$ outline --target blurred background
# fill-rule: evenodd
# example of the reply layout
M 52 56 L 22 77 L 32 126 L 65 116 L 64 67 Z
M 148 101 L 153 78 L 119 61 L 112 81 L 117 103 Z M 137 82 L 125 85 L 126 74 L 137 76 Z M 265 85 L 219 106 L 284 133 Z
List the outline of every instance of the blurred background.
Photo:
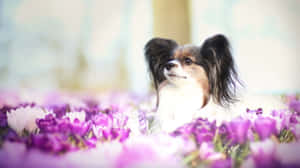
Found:
M 295 0 L 167 0 L 27 0 L 0 0 L 0 88 L 4 89 L 11 88 L 82 90 L 100 91 L 109 90 L 127 90 L 139 93 L 147 93 L 151 87 L 144 59 L 143 48 L 147 41 L 154 37 L 172 38 L 181 44 L 190 43 L 199 45 L 208 37 L 218 33 L 223 33 L 229 38 L 232 44 L 233 52 L 241 77 L 249 91 L 263 93 L 285 93 L 296 92 L 300 90 L 299 68 L 300 58 L 300 1 Z

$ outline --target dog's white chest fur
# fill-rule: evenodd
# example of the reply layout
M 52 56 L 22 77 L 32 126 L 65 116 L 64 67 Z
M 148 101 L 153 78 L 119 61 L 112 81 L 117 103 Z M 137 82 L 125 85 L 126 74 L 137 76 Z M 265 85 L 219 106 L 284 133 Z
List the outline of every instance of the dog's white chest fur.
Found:
M 161 131 L 170 132 L 183 125 L 190 122 L 194 119 L 199 117 L 206 118 L 211 121 L 215 120 L 219 126 L 223 121 L 229 121 L 236 117 L 246 115 L 246 108 L 255 109 L 262 108 L 266 114 L 270 113 L 273 109 L 286 109 L 287 107 L 280 97 L 276 96 L 260 95 L 244 95 L 240 100 L 240 101 L 234 104 L 229 108 L 225 108 L 215 103 L 210 99 L 208 103 L 202 108 L 203 97 L 203 93 L 201 89 L 196 87 L 191 86 L 187 86 L 184 88 L 177 88 L 171 85 L 165 87 L 159 92 L 160 96 L 159 106 L 156 114 L 155 121 L 153 131 Z
M 190 122 L 195 117 L 197 112 L 199 111 L 203 104 L 203 93 L 202 89 L 195 85 L 189 84 L 190 85 L 185 85 L 178 87 L 172 84 L 168 84 L 162 88 L 159 93 L 159 105 L 157 110 L 156 117 L 158 124 L 159 129 L 164 131 L 169 132 L 186 123 Z

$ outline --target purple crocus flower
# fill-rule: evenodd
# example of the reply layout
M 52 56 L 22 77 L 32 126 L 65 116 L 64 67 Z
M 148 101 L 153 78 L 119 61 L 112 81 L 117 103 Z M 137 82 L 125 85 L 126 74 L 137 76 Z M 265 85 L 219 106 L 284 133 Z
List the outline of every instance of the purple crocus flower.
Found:
M 74 122 L 73 121 L 70 125 L 71 131 L 73 134 L 77 134 L 78 135 L 83 136 L 88 132 L 91 127 L 91 123 L 89 122 L 82 122 L 78 119 L 75 119 Z
M 216 123 L 214 122 L 210 123 L 208 120 L 200 118 L 198 118 L 195 122 L 192 129 L 192 132 L 195 137 L 198 144 L 201 144 L 203 142 L 211 142 L 213 139 L 215 135 L 216 127 Z
M 120 142 L 124 142 L 125 140 L 129 138 L 130 132 L 131 132 L 130 129 L 121 129 L 119 132 L 119 140 Z
M 215 135 L 216 127 L 216 123 L 214 122 L 210 123 L 208 120 L 200 118 L 199 118 L 193 122 L 189 123 L 186 124 L 180 127 L 170 134 L 173 136 L 181 136 L 185 139 L 187 139 L 191 136 L 195 137 L 196 140 L 198 144 L 201 144 L 203 142 L 211 142 L 213 139 Z
M 263 140 L 267 138 L 273 134 L 277 132 L 276 127 L 276 121 L 274 119 L 267 117 L 260 117 L 256 119 L 254 123 L 254 128 L 255 130 L 258 134 L 261 140 Z
M 56 123 L 57 121 L 56 125 L 52 125 L 53 128 L 56 129 L 56 132 L 61 133 L 67 135 L 71 134 L 72 130 L 72 126 L 70 121 L 69 118 L 64 118 L 60 119 L 56 119 Z
M 72 149 L 71 145 L 68 142 L 68 137 L 60 134 L 38 134 L 36 135 L 31 135 L 31 138 L 28 140 L 27 145 L 27 146 L 31 148 L 32 147 L 37 148 L 43 151 L 47 152 L 51 152 L 56 153 L 65 152 Z
M 96 115 L 100 113 L 101 110 L 102 112 L 102 109 L 98 106 L 92 106 L 94 107 L 83 108 L 75 109 L 78 111 L 85 111 L 86 115 L 86 121 L 92 120 L 92 118 Z
M 282 118 L 286 115 L 287 111 L 287 109 L 281 109 L 279 110 L 272 110 L 271 115 L 271 116 L 275 117 Z
M 218 131 L 218 133 L 221 135 L 227 135 L 228 133 L 228 128 L 226 124 L 225 123 L 221 124 L 218 128 L 219 133 Z
M 291 115 L 289 120 L 290 124 L 297 124 L 298 122 L 297 117 L 298 119 L 298 116 L 294 114 Z
M 178 128 L 173 132 L 170 134 L 173 136 L 181 136 L 187 138 L 191 135 L 193 130 L 194 124 L 195 123 L 190 123 L 186 124 Z
M 62 105 L 54 105 L 47 107 L 47 109 L 52 110 L 55 115 L 56 118 L 62 118 L 66 113 L 66 112 L 70 111 L 70 106 L 68 104 L 64 104 Z
M 113 128 L 113 130 L 112 128 L 110 132 L 111 134 L 111 139 L 114 139 L 119 138 L 119 141 L 122 142 L 128 138 L 130 133 L 130 129 L 117 128 Z
M 112 129 L 102 130 L 102 134 L 105 139 L 108 140 L 113 140 L 118 138 L 120 142 L 122 142 L 128 138 L 129 137 L 130 129 L 114 128 L 110 128 Z
M 140 132 L 144 134 L 147 132 L 148 128 L 148 122 L 146 114 L 146 111 L 144 110 L 138 110 L 138 116 L 139 124 Z
M 11 110 L 11 107 L 7 106 L 3 106 L 0 110 L 0 127 L 6 127 L 8 125 L 7 121 L 7 117 L 6 113 Z
M 252 113 L 257 115 L 261 115 L 263 113 L 263 109 L 262 108 L 254 109 L 250 110 L 252 109 L 247 108 L 246 111 L 248 113 Z
M 101 113 L 93 117 L 93 124 L 92 128 L 94 135 L 98 138 L 105 137 L 103 138 L 108 139 L 115 136 L 111 135 L 115 133 L 110 130 L 112 129 L 113 123 L 112 118 L 111 116 L 106 114 L 101 114 Z
M 91 123 L 90 121 L 86 122 L 82 122 L 78 119 L 75 119 L 72 123 L 69 118 L 60 118 L 62 119 L 53 118 L 55 117 L 51 114 L 48 115 L 44 118 L 46 119 L 39 119 L 37 120 L 37 124 L 40 129 L 40 132 L 43 133 L 61 133 L 67 135 L 72 134 L 76 134 L 82 136 L 86 134 L 91 127 Z
M 194 130 L 194 134 L 196 138 L 197 143 L 200 144 L 204 142 L 211 142 L 213 140 L 214 136 L 214 132 L 211 132 L 211 131 L 207 129 L 202 127 L 203 128 L 196 127 Z
M 277 110 L 272 110 L 271 115 L 270 117 L 276 121 L 276 125 L 277 133 L 279 133 L 284 129 L 286 129 L 290 127 L 291 122 L 294 122 L 293 115 L 295 114 L 289 113 L 291 112 L 286 109 L 281 109 Z
M 97 138 L 94 136 L 88 139 L 84 139 L 84 142 L 87 147 L 92 148 L 96 147 L 97 142 Z
M 13 129 L 9 128 L 4 136 L 0 138 L 1 139 L 6 141 L 17 142 L 23 142 L 21 143 L 25 142 L 26 138 L 24 137 L 19 136 Z
M 300 113 L 300 100 L 298 100 L 294 97 L 295 98 L 290 98 L 290 101 L 288 103 L 289 109 L 296 112 L 296 113 Z
M 17 106 L 15 107 L 18 108 L 24 107 L 23 108 L 27 107 L 31 107 L 32 108 L 37 106 L 36 103 L 32 102 L 24 102 L 26 103 L 21 103 Z
M 40 130 L 40 132 L 45 133 L 50 133 L 58 131 L 60 129 L 57 126 L 57 121 L 55 117 L 51 114 L 47 114 L 49 115 L 46 115 L 44 119 L 37 119 L 36 121 L 37 125 Z
M 237 118 L 227 124 L 228 125 L 229 135 L 233 143 L 238 143 L 243 144 L 247 139 L 248 131 L 250 127 L 251 123 L 248 119 Z
M 113 126 L 113 121 L 112 121 L 113 119 L 111 115 L 104 114 L 102 113 L 97 114 L 99 115 L 95 115 L 92 119 L 93 123 L 95 126 L 99 126 L 103 127 L 110 128 Z
M 101 130 L 102 134 L 102 137 L 106 139 L 107 140 L 114 140 L 116 137 L 117 139 L 118 133 L 112 129 L 103 129 L 105 130 Z

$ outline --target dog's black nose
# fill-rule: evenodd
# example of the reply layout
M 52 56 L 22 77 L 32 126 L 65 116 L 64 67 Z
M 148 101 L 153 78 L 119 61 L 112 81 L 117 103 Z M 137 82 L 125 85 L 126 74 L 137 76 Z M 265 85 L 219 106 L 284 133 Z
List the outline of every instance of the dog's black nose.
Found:
M 170 62 L 166 64 L 165 68 L 168 70 L 169 70 L 176 66 L 176 64 Z

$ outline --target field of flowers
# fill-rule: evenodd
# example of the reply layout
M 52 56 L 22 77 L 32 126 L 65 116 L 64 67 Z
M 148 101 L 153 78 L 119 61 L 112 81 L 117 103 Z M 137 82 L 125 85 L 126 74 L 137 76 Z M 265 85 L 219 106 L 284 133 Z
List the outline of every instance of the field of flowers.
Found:
M 0 168 L 26 167 L 30 168 L 39 167 L 110 167 L 114 168 L 149 167 L 210 167 L 214 168 L 229 167 L 265 167 L 300 167 L 300 100 L 295 96 L 285 96 L 286 109 L 276 109 L 269 111 L 260 108 L 254 109 L 245 109 L 246 114 L 223 124 L 218 125 L 203 118 L 199 118 L 179 128 L 170 134 L 163 133 L 149 134 L 153 114 L 154 100 L 152 95 L 137 95 L 119 92 L 101 94 L 83 93 L 68 93 L 62 92 L 40 93 L 33 91 L 0 91 Z

